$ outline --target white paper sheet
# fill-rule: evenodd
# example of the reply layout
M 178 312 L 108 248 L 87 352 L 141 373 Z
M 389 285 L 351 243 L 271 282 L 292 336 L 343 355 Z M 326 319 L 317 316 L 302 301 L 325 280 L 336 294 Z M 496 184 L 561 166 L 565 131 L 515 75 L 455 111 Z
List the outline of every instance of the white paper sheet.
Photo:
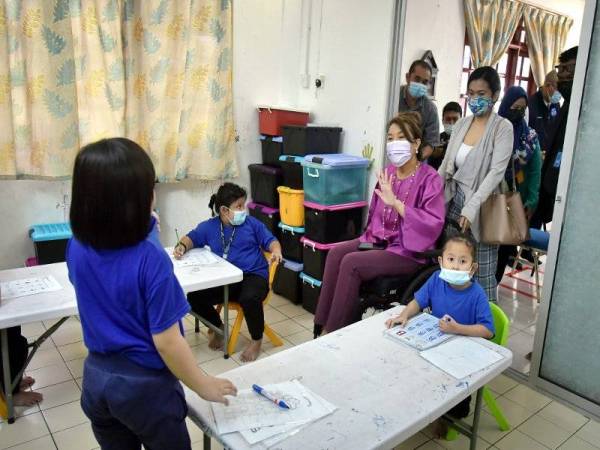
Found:
M 250 389 L 240 390 L 236 397 L 231 397 L 229 406 L 215 403 L 211 403 L 212 408 L 219 434 L 224 434 L 239 431 L 256 429 L 280 425 L 293 425 L 300 426 L 328 414 L 332 411 L 317 400 L 297 381 L 262 386 L 276 397 L 281 399 L 291 406 L 290 410 L 283 409 L 256 393 Z M 270 435 L 265 430 L 264 435 Z
M 458 379 L 462 379 L 470 375 L 486 368 L 501 360 L 502 356 L 497 352 L 492 350 L 470 338 L 464 337 L 457 337 L 457 338 L 431 349 L 421 352 L 420 355 L 427 360 L 450 375 Z
M 31 278 L 2 282 L 0 287 L 2 298 L 7 299 L 15 298 L 49 292 L 61 290 L 62 286 L 53 276 L 49 275 L 48 276 Z
M 181 259 L 176 259 L 172 256 L 173 248 L 167 250 L 175 267 L 180 268 L 192 266 L 213 265 L 218 263 L 219 259 L 207 248 L 203 248 L 193 249 L 185 253 Z
M 422 313 L 408 321 L 405 327 L 397 326 L 390 329 L 385 332 L 387 336 L 405 343 L 419 350 L 426 350 L 450 339 L 452 335 L 442 332 L 439 327 L 439 318 L 426 313 Z

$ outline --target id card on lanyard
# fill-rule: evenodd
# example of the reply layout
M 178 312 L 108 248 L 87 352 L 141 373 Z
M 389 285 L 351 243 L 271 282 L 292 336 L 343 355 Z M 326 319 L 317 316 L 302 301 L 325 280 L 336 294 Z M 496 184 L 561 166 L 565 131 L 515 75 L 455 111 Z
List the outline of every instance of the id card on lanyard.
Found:
M 220 226 L 221 238 L 223 250 L 223 259 L 227 260 L 228 258 L 229 251 L 235 235 L 236 229 L 234 225 L 232 233 L 227 243 L 225 243 L 225 239 L 224 228 L 222 222 L 221 222 Z

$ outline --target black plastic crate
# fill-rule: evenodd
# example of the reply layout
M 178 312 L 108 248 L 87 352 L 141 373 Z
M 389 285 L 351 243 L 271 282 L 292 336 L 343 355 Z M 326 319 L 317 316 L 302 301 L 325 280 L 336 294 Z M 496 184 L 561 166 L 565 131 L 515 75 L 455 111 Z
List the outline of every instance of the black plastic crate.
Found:
M 302 303 L 302 282 L 300 278 L 300 274 L 303 269 L 303 264 L 292 261 L 284 260 L 284 263 L 278 265 L 273 284 L 273 292 L 286 298 L 296 304 Z
M 300 156 L 283 155 L 278 159 L 283 172 L 283 185 L 293 189 L 302 190 L 303 188 L 303 173 L 302 162 L 304 158 Z
M 322 282 L 313 278 L 309 276 L 304 273 L 301 273 L 300 276 L 302 283 L 302 305 L 304 309 L 313 314 L 315 314 L 320 295 Z
M 34 244 L 35 252 L 38 264 L 48 264 L 60 262 L 65 262 L 65 257 L 67 244 L 72 235 L 71 229 L 69 223 L 54 223 L 50 224 L 42 224 L 34 225 L 29 229 L 29 234 Z
M 312 241 L 305 237 L 300 240 L 303 246 L 303 263 L 304 265 L 303 272 L 307 275 L 318 280 L 322 280 L 323 278 L 327 256 L 330 250 L 340 243 L 324 244 Z
M 250 172 L 251 186 L 251 195 L 254 202 L 274 208 L 278 208 L 279 204 L 279 195 L 276 189 L 281 184 L 282 176 L 282 172 L 281 168 L 260 164 L 252 164 L 248 166 Z
M 300 262 L 302 261 L 302 245 L 300 241 L 304 234 L 304 228 L 296 227 L 292 227 L 281 223 L 279 224 L 280 232 L 280 241 L 282 248 L 283 257 L 291 261 Z
M 325 206 L 310 202 L 305 202 L 305 235 L 307 239 L 324 244 L 340 242 L 354 239 L 360 236 L 362 229 L 363 214 L 368 202 L 358 202 L 342 205 Z
M 310 154 L 326 154 L 337 153 L 339 150 L 340 139 L 342 128 L 337 127 L 297 126 L 285 125 L 283 128 L 283 151 L 285 155 L 291 155 L 304 156 Z
M 263 164 L 280 167 L 280 156 L 282 155 L 283 143 L 283 138 L 280 136 L 271 136 L 261 135 L 262 159 Z
M 277 209 L 251 202 L 247 204 L 249 211 L 250 215 L 254 217 L 264 223 L 271 233 L 278 239 L 280 234 L 280 229 L 278 225 L 280 221 L 280 217 L 279 210 Z

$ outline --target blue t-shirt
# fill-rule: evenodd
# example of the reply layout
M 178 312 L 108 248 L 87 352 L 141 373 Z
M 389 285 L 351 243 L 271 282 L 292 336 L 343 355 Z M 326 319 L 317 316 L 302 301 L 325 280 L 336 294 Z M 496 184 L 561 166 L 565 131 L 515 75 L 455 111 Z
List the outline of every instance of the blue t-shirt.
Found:
M 229 225 L 223 225 L 224 238 L 225 246 L 229 241 L 235 228 L 235 234 L 229 248 L 227 260 L 245 273 L 259 275 L 268 280 L 268 264 L 261 250 L 267 250 L 275 238 L 263 223 L 251 216 L 247 216 L 243 224 L 235 227 Z M 212 252 L 222 257 L 224 245 L 221 235 L 221 219 L 217 216 L 198 224 L 198 226 L 187 235 L 192 241 L 196 249 L 208 245 Z
M 162 332 L 178 322 L 183 335 L 181 320 L 191 309 L 176 277 L 169 257 L 151 232 L 145 240 L 133 246 L 114 250 L 97 250 L 72 238 L 68 243 L 66 257 L 70 280 L 75 289 L 85 344 L 90 351 L 102 354 L 121 354 L 136 364 L 153 369 L 163 369 L 165 365 L 152 340 L 152 335 Z
M 436 271 L 421 288 L 415 294 L 415 298 L 421 309 L 430 307 L 434 316 L 441 318 L 446 314 L 450 315 L 458 324 L 470 325 L 478 324 L 486 327 L 494 334 L 495 332 L 492 315 L 488 300 L 484 290 L 476 281 L 472 281 L 471 286 L 463 290 L 455 289 L 439 277 L 440 271 Z

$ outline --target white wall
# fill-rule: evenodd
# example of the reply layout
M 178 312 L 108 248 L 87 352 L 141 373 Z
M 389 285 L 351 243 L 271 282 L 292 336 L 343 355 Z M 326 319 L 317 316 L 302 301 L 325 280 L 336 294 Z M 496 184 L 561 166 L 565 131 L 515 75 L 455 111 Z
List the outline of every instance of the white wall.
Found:
M 364 144 L 371 143 L 379 152 L 383 146 L 392 19 L 393 0 L 370 2 L 354 0 L 242 0 L 234 2 L 233 14 L 234 119 L 239 139 L 237 149 L 240 177 L 236 182 L 249 187 L 248 163 L 261 162 L 256 105 L 265 103 L 293 105 L 309 109 L 313 121 L 321 123 L 336 123 L 344 128 L 342 151 L 359 155 Z M 63 221 L 63 209 L 55 208 L 70 191 L 70 183 L 41 181 L 0 181 L 0 269 L 21 266 L 26 258 L 33 255 L 33 247 L 26 233 L 30 224 Z M 176 228 L 183 234 L 200 221 L 209 217 L 208 200 L 220 183 L 185 182 L 158 185 L 156 190 L 163 231 L 161 237 L 164 244 L 174 244 Z M 305 64 L 308 13 L 310 9 L 312 20 L 308 56 L 309 88 L 303 88 L 300 83 Z M 317 74 L 325 74 L 324 87 L 317 92 L 313 81 Z

